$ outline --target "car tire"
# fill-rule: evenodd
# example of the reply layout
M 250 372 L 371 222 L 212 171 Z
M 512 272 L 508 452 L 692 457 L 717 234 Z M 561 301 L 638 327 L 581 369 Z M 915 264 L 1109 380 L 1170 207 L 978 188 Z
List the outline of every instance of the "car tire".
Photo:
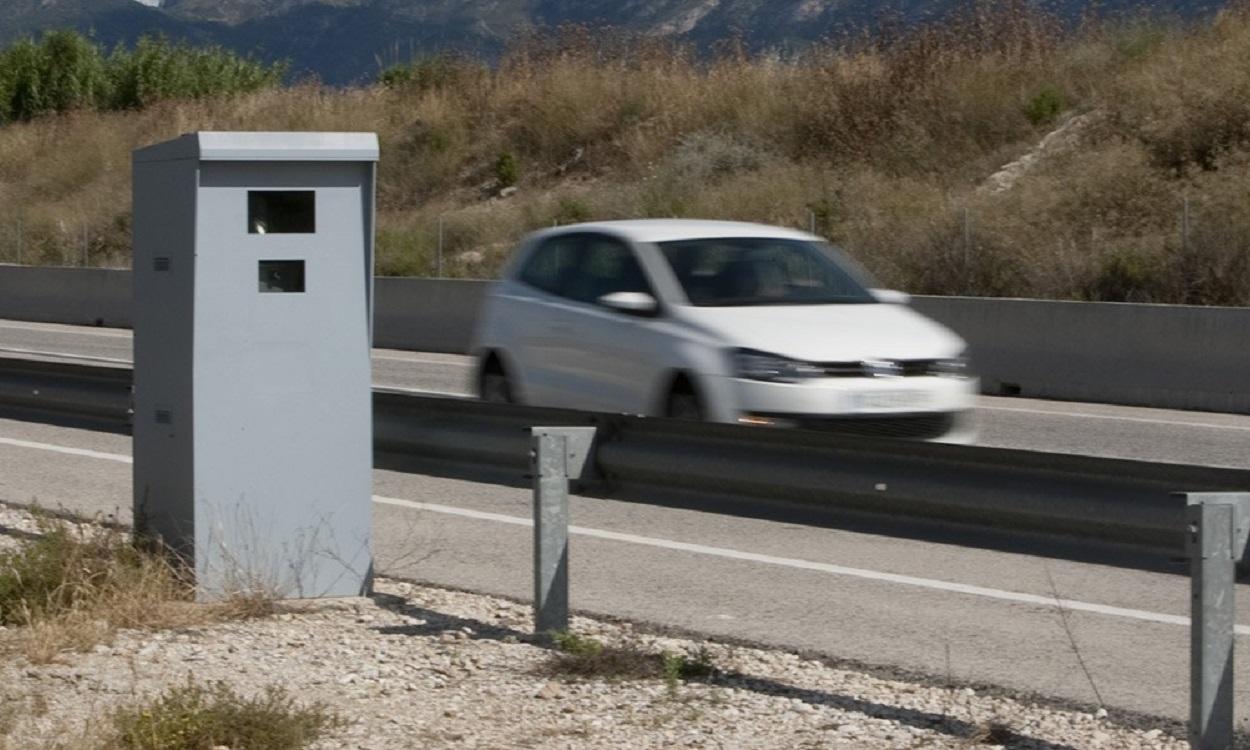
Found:
M 689 386 L 679 387 L 674 388 L 670 393 L 666 401 L 665 416 L 669 418 L 688 421 L 705 421 L 705 414 L 702 402 L 697 393 Z
M 510 379 L 502 367 L 496 363 L 490 363 L 482 373 L 479 380 L 479 399 L 485 402 L 496 403 L 515 403 L 515 395 Z

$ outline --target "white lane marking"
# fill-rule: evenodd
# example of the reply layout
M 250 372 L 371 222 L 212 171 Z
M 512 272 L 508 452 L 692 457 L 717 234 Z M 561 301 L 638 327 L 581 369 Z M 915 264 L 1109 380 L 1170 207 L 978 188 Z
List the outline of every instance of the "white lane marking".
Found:
M 102 362 L 133 365 L 133 360 L 127 359 L 54 351 L 34 350 L 30 349 L 7 347 L 0 347 L 0 352 L 30 356 L 36 356 L 65 359 Z M 372 360 L 392 361 L 413 364 L 423 364 L 467 368 L 474 367 L 471 363 L 448 362 L 439 360 L 410 357 L 399 357 L 379 355 L 371 355 Z
M 131 338 L 132 332 L 108 329 L 85 327 L 76 327 L 60 324 L 23 323 L 10 321 L 0 321 L 0 328 L 58 333 L 72 335 L 97 336 L 111 338 Z
M 41 351 L 7 347 L 0 347 L 0 352 L 28 356 L 36 356 L 63 359 L 133 365 L 133 361 L 128 359 L 60 352 Z
M 1070 610 L 1172 625 L 1189 626 L 1191 621 L 1186 617 L 1002 590 L 970 585 L 762 554 L 570 525 L 569 534 L 709 556 L 831 574 L 1047 607 L 1059 606 Z M 524 527 L 532 527 L 532 519 L 381 496 L 372 496 L 375 503 Z M 130 456 L 0 437 L 1 444 L 106 460 L 129 464 L 134 463 Z M 1235 625 L 1235 634 L 1250 635 L 1250 626 Z
M 980 410 L 1014 412 L 1065 418 L 1078 418 L 1111 420 L 1185 427 L 1239 431 L 1250 431 L 1250 425 L 1225 425 L 1174 420 L 1122 416 L 1112 415 L 1075 413 L 1011 407 L 1003 407 L 979 405 L 975 408 Z
M 387 391 L 395 391 L 424 396 L 431 396 L 464 399 L 473 399 L 474 397 L 466 391 L 459 392 L 409 388 L 401 386 L 381 384 L 376 384 L 376 386 Z
M 851 577 L 1054 608 L 1057 604 L 1064 609 L 1173 625 L 1190 626 L 1190 619 L 1186 617 L 1002 590 L 970 585 L 774 556 L 576 526 L 569 526 L 570 534 L 709 556 L 826 573 L 840 576 Z M 533 527 L 531 519 L 428 503 L 374 496 L 375 503 L 409 508 L 474 519 L 527 527 Z M 1250 626 L 1235 625 L 1237 635 L 1250 635 Z
M 128 464 L 133 463 L 133 459 L 128 455 L 103 452 L 69 447 L 37 442 L 0 437 L 0 445 L 7 445 L 16 447 L 48 451 L 69 455 L 105 460 Z
M 476 366 L 471 362 L 461 362 L 438 359 L 425 358 L 417 356 L 405 356 L 383 355 L 374 354 L 371 359 L 376 360 L 419 364 L 442 365 L 453 367 L 470 368 Z

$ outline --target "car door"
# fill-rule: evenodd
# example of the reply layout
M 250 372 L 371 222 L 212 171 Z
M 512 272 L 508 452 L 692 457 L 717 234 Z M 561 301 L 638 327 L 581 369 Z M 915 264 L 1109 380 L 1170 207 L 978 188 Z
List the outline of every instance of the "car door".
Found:
M 524 260 L 508 290 L 506 304 L 499 309 L 500 325 L 509 331 L 507 348 L 519 369 L 520 385 L 525 402 L 536 405 L 578 408 L 573 386 L 577 342 L 574 322 L 579 306 L 569 299 L 566 288 L 577 270 L 582 239 L 579 234 L 560 234 L 539 242 Z
M 578 396 L 578 408 L 611 412 L 646 413 L 651 405 L 646 403 L 659 373 L 664 335 L 660 319 L 610 309 L 600 304 L 599 298 L 617 292 L 642 292 L 655 297 L 653 287 L 630 245 L 619 238 L 599 233 L 585 233 L 579 250 L 577 271 L 568 277 L 565 293 L 580 308 L 571 323 L 577 346 L 569 349 L 570 370 Z

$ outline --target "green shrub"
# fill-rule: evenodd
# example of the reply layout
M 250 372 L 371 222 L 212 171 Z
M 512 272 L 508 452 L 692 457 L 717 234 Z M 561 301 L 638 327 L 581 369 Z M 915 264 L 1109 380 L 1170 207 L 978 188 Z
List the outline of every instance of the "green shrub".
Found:
M 379 74 L 378 83 L 390 88 L 404 88 L 411 89 L 418 93 L 434 90 L 441 90 L 465 85 L 475 78 L 484 76 L 486 72 L 482 64 L 450 56 L 440 55 L 415 60 L 405 65 L 395 65 L 385 69 Z
M 266 65 L 218 47 L 197 47 L 172 43 L 162 38 L 141 38 L 132 51 L 119 48 L 107 59 L 112 88 L 109 104 L 110 109 L 128 109 L 141 108 L 162 100 L 173 99 L 191 99 L 247 93 L 279 85 L 286 71 L 285 64 Z
M 1053 122 L 1057 116 L 1068 107 L 1065 95 L 1058 88 L 1051 86 L 1045 86 L 1024 106 L 1024 113 L 1029 122 L 1035 126 L 1041 126 Z
M 121 708 L 114 713 L 112 721 L 116 736 L 106 746 L 106 750 L 206 750 L 220 746 L 241 750 L 302 750 L 333 731 L 346 725 L 346 721 L 319 702 L 301 707 L 282 687 L 272 686 L 253 698 L 243 698 L 223 682 L 216 682 L 207 687 L 188 682 L 185 686 L 173 688 L 146 705 Z
M 285 65 L 265 65 L 220 48 L 173 44 L 163 39 L 141 38 L 132 51 L 119 47 L 107 56 L 93 40 L 71 30 L 49 31 L 38 41 L 22 40 L 0 51 L 0 122 L 24 121 L 48 114 L 83 109 L 137 109 L 164 99 L 218 96 L 250 92 L 279 84 L 286 70 Z
M 560 225 L 570 224 L 588 221 L 592 216 L 592 210 L 584 201 L 570 196 L 563 196 L 558 200 L 553 217 L 553 223 Z
M 516 158 L 511 152 L 505 151 L 500 154 L 495 163 L 494 168 L 494 172 L 497 183 L 501 188 L 505 188 L 513 186 L 517 183 L 519 176 L 519 166 Z
M 1092 299 L 1101 301 L 1124 302 L 1153 302 L 1165 297 L 1164 282 L 1165 270 L 1158 261 L 1142 253 L 1126 250 L 1120 250 L 1108 255 L 1090 289 Z

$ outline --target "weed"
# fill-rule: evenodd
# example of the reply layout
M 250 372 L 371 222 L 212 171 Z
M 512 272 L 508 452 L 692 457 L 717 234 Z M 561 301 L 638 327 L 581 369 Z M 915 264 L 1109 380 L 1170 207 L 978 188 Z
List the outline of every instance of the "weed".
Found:
M 606 646 L 597 640 L 569 632 L 552 635 L 557 652 L 546 668 L 549 672 L 561 675 L 589 678 L 620 679 L 663 679 L 671 691 L 675 691 L 681 680 L 708 678 L 716 671 L 711 654 L 704 646 L 689 654 L 675 654 L 667 651 L 657 654 L 644 651 L 633 645 Z
M 249 698 L 239 695 L 222 681 L 205 686 L 189 682 L 183 686 L 172 688 L 148 704 L 118 709 L 111 718 L 115 735 L 105 746 L 105 750 L 200 750 L 221 746 L 233 748 L 263 748 L 267 750 L 300 750 L 347 724 L 344 719 L 320 702 L 301 707 L 282 687 L 271 686 L 259 695 Z
M 268 613 L 273 598 L 257 595 L 228 597 L 215 605 L 197 605 L 193 600 L 194 589 L 180 566 L 166 555 L 139 549 L 120 531 L 87 524 L 77 524 L 40 516 L 38 536 L 0 554 L 0 623 L 19 626 L 9 644 L 20 646 L 32 662 L 48 662 L 65 650 L 83 650 L 110 639 L 119 628 L 146 629 L 181 627 L 222 619 L 239 619 Z
M 594 658 L 599 656 L 603 653 L 604 647 L 602 643 L 592 638 L 580 635 L 572 631 L 553 632 L 552 640 L 557 649 L 563 653 L 574 657 L 587 658 Z
M 970 745 L 1009 746 L 1020 737 L 1007 725 L 998 721 L 988 721 L 977 725 L 972 735 L 966 738 L 963 744 Z
M 716 669 L 710 651 L 704 646 L 700 646 L 694 652 L 686 654 L 677 654 L 670 652 L 662 652 L 661 657 L 663 676 L 671 697 L 675 696 L 682 681 L 694 679 L 706 679 L 715 674 Z

